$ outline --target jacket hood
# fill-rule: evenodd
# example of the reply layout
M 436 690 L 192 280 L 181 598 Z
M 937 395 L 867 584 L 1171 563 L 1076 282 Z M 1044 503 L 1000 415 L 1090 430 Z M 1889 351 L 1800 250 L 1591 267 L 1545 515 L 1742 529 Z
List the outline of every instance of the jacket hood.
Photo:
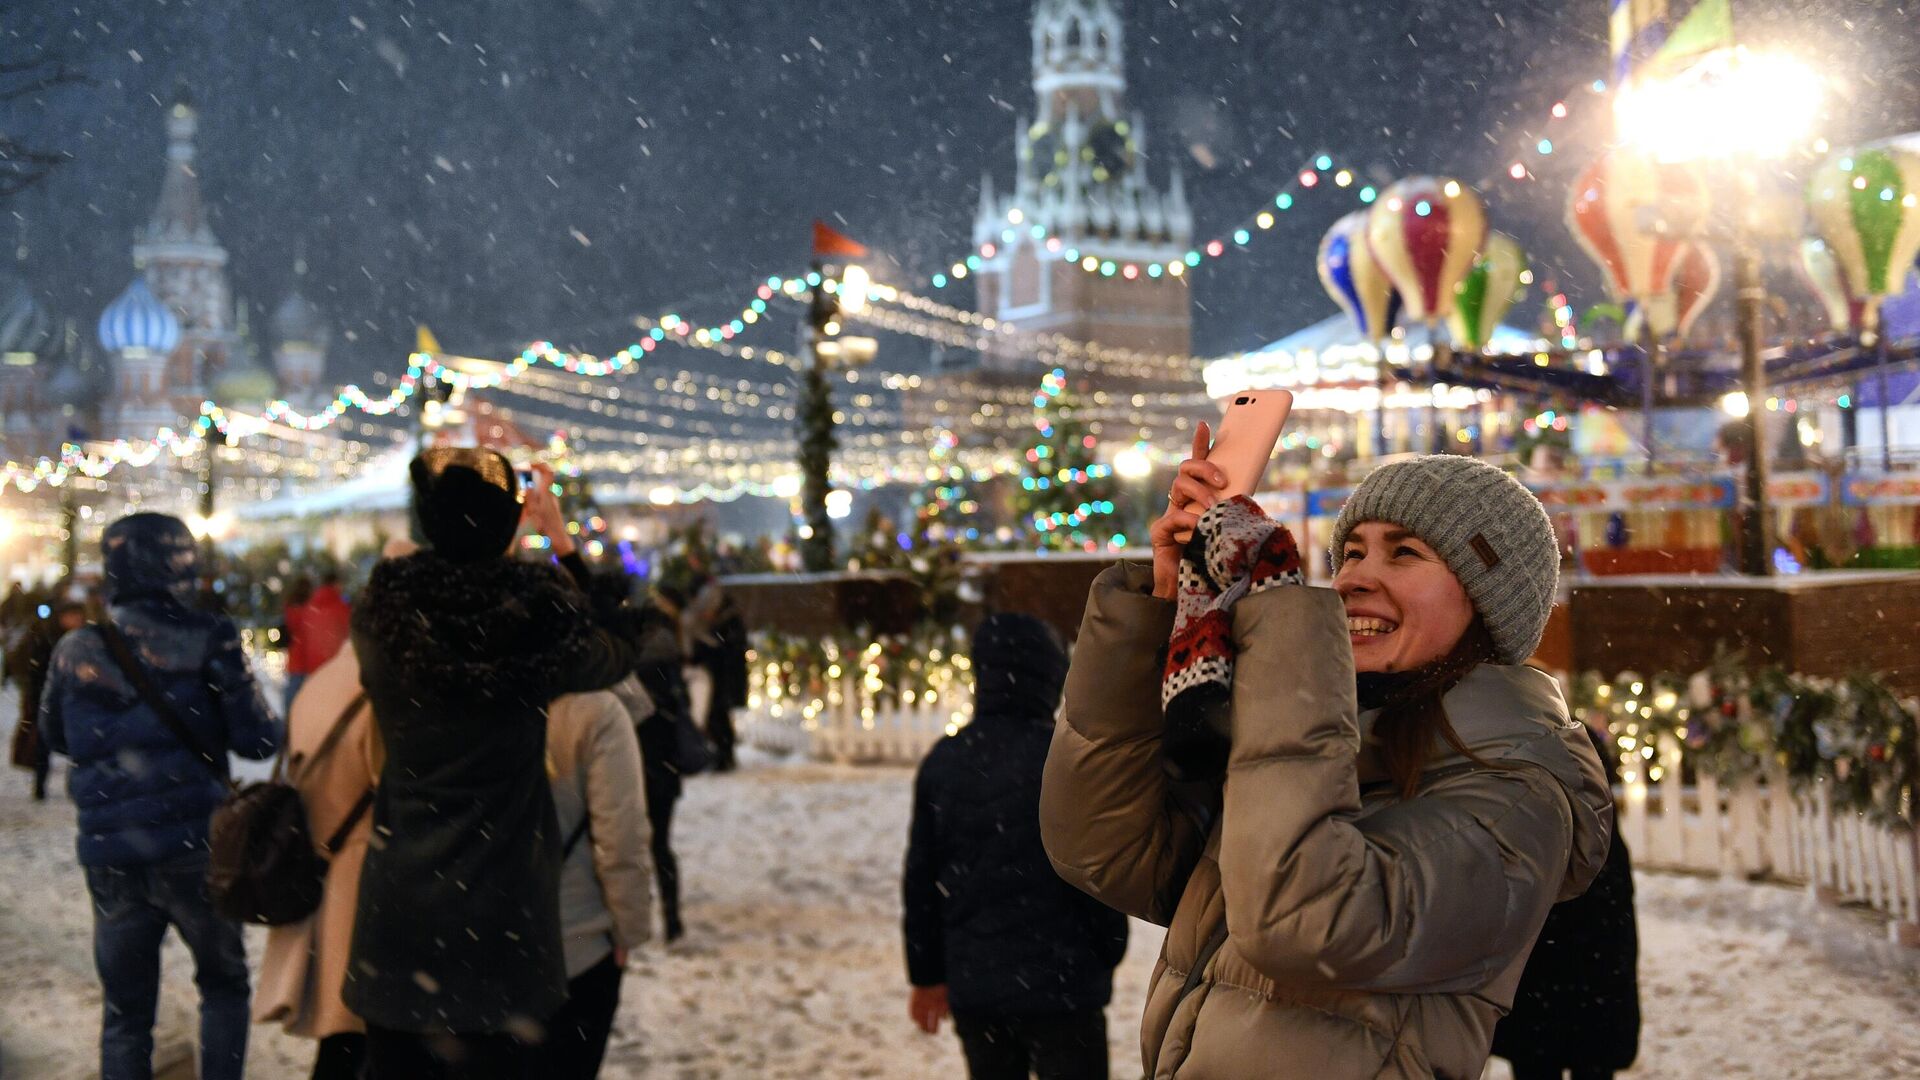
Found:
M 156 513 L 137 513 L 119 519 L 107 528 L 102 539 L 103 561 L 112 601 L 145 594 L 170 596 L 183 603 L 191 602 L 198 575 L 198 558 L 194 537 L 186 524 L 174 516 Z
M 1046 622 L 1028 614 L 995 613 L 982 622 L 975 633 L 970 654 L 975 676 L 975 713 L 980 718 L 1000 716 L 1051 718 L 1059 705 L 1068 669 L 1068 656 L 1059 636 Z
M 1605 863 L 1614 825 L 1614 805 L 1609 780 L 1581 722 L 1571 718 L 1554 678 L 1532 667 L 1481 664 L 1442 698 L 1446 713 L 1461 741 L 1483 760 L 1533 765 L 1547 770 L 1565 793 L 1572 820 L 1573 838 L 1568 867 L 1556 899 L 1565 900 L 1582 894 Z M 1426 766 L 1427 773 L 1470 763 L 1459 752 L 1441 742 Z M 1362 782 L 1385 778 L 1383 772 L 1369 773 L 1370 752 L 1362 750 Z M 1370 711 L 1359 717 L 1364 736 L 1377 712 Z

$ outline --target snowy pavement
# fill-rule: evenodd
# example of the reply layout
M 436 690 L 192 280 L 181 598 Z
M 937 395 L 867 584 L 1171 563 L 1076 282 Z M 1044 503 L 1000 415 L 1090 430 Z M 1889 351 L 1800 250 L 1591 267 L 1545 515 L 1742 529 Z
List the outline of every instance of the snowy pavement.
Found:
M 924 1037 L 909 1025 L 898 923 L 898 883 L 910 802 L 910 771 L 758 762 L 736 775 L 694 778 L 677 816 L 675 834 L 685 876 L 688 941 L 671 950 L 649 945 L 633 961 L 603 1076 L 677 1078 L 959 1077 L 965 1074 L 952 1036 Z M 1644 873 L 1639 878 L 1645 1032 L 1635 1077 L 1871 1078 L 1920 1075 L 1920 955 L 1884 944 L 1875 921 L 1853 912 L 1809 908 L 1799 890 Z M 90 959 L 90 914 L 82 877 L 72 858 L 73 810 L 63 798 L 32 804 L 25 773 L 9 772 L 0 786 L 0 1077 L 57 1078 L 93 1076 L 99 1002 Z M 1137 923 L 1109 1016 L 1115 1078 L 1138 1076 L 1135 1028 L 1161 932 Z M 158 1034 L 163 1064 L 187 1058 L 195 1002 L 188 957 L 170 940 Z M 313 1044 L 255 1026 L 248 1076 L 305 1077 Z M 259 957 L 260 933 L 250 930 L 249 955 Z

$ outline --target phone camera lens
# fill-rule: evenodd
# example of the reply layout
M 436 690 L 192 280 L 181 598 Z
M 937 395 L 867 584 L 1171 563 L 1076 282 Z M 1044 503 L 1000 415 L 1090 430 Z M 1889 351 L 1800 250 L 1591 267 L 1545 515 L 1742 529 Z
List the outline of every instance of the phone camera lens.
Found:
M 1235 404 L 1246 404 L 1252 400 L 1249 396 L 1242 396 L 1235 399 Z

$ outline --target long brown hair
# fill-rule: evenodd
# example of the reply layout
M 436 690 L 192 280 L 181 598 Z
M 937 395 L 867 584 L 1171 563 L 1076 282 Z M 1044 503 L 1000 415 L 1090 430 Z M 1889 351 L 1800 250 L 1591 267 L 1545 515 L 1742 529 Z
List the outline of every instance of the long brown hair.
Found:
M 1495 645 L 1482 620 L 1477 615 L 1451 651 L 1437 662 L 1411 672 L 1387 694 L 1371 730 L 1381 749 L 1384 766 L 1400 799 L 1413 798 L 1418 788 L 1421 774 L 1435 746 L 1436 738 L 1474 763 L 1491 768 L 1501 767 L 1472 753 L 1450 723 L 1443 704 L 1443 696 L 1476 667 L 1497 655 Z

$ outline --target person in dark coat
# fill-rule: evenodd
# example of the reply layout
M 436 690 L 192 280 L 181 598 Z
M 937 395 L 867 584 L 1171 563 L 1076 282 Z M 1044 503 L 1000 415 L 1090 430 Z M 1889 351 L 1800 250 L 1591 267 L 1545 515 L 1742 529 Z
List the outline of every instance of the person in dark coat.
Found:
M 558 901 L 560 841 L 545 765 L 546 706 L 560 694 L 606 688 L 626 675 L 634 653 L 621 636 L 596 622 L 586 596 L 552 567 L 507 557 L 523 516 L 518 481 L 507 460 L 492 451 L 438 447 L 421 453 L 410 468 L 424 551 L 378 564 L 352 616 L 352 640 L 386 753 L 373 808 L 372 841 L 364 863 L 343 1001 L 366 1021 L 372 1078 L 522 1076 L 527 1045 L 540 1041 L 544 1022 L 567 1000 L 567 984 Z M 556 554 L 578 561 L 545 477 L 527 492 L 525 516 L 552 541 Z
M 681 915 L 678 864 L 670 843 L 674 808 L 684 789 L 679 764 L 679 727 L 691 722 L 691 699 L 684 675 L 685 654 L 679 630 L 685 597 L 672 587 L 658 587 L 632 614 L 639 655 L 634 672 L 656 708 L 636 729 L 642 754 L 647 816 L 651 830 L 650 847 L 663 915 L 664 939 L 671 944 L 685 934 Z
M 709 578 L 700 588 L 693 603 L 696 625 L 693 632 L 692 659 L 709 674 L 710 687 L 705 730 L 714 747 L 714 770 L 721 773 L 734 769 L 736 736 L 731 712 L 748 704 L 748 630 L 739 604 L 716 578 Z
M 7 656 L 6 663 L 20 689 L 20 712 L 10 745 L 12 764 L 32 772 L 32 798 L 36 801 L 45 801 L 52 755 L 39 731 L 38 717 L 48 669 L 55 647 L 62 636 L 86 624 L 86 605 L 76 600 L 64 600 L 53 606 L 51 617 L 33 621 Z
M 1525 966 L 1511 1012 L 1497 1024 L 1491 1051 L 1511 1062 L 1516 1080 L 1560 1080 L 1565 1072 L 1574 1080 L 1604 1080 L 1631 1066 L 1637 1055 L 1641 1021 L 1637 977 L 1637 931 L 1630 859 L 1619 829 L 1615 829 L 1603 867 L 1585 895 L 1553 906 Z M 1588 736 L 1612 775 L 1619 767 L 1602 736 L 1589 727 Z
M 911 1016 L 930 1035 L 950 1010 L 973 1080 L 1008 1078 L 1105 1078 L 1109 1072 L 1104 1009 L 1111 999 L 1112 973 L 1126 951 L 1127 919 L 1057 877 L 1042 846 L 1038 817 L 1042 775 L 1067 669 L 1067 653 L 1049 625 L 1029 615 L 997 614 L 981 623 L 971 650 L 976 684 L 973 720 L 931 749 L 918 772 L 902 893 Z
M 74 630 L 54 650 L 41 703 L 40 731 L 50 749 L 71 759 L 67 788 L 79 812 L 78 852 L 94 907 L 94 953 L 104 999 L 100 1072 L 105 1080 L 151 1076 L 152 1030 L 159 993 L 161 943 L 171 925 L 193 955 L 200 998 L 200 1055 L 202 1080 L 242 1077 L 249 1026 L 249 978 L 239 926 L 215 914 L 207 890 L 209 817 L 227 793 L 228 752 L 258 761 L 273 756 L 280 740 L 276 722 L 251 673 L 233 622 L 191 609 L 198 559 L 194 538 L 184 522 L 166 515 L 139 512 L 111 524 L 102 538 L 110 597 L 105 618 L 125 640 L 133 658 L 200 747 L 190 748 L 122 671 L 99 627 Z

